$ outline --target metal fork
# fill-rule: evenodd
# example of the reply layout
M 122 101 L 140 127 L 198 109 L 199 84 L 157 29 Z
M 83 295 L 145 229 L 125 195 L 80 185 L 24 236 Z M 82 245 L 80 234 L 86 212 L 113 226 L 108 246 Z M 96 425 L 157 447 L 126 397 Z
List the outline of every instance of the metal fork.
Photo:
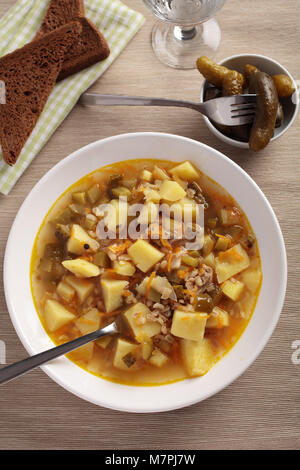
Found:
M 79 102 L 84 105 L 89 106 L 103 105 L 106 106 L 157 106 L 184 107 L 193 109 L 199 112 L 218 124 L 229 126 L 243 125 L 252 122 L 254 118 L 255 112 L 256 94 L 247 94 L 216 98 L 202 103 L 198 103 L 186 101 L 160 98 L 126 96 L 118 95 L 105 95 L 93 93 L 86 93 L 81 96 Z

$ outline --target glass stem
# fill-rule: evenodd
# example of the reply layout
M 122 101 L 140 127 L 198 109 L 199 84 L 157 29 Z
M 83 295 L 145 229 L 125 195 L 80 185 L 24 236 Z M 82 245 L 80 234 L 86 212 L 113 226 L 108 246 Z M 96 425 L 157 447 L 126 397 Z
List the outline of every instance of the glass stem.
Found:
M 174 26 L 174 35 L 177 40 L 182 41 L 191 40 L 196 36 L 197 32 L 196 28 L 195 26 L 189 27 Z

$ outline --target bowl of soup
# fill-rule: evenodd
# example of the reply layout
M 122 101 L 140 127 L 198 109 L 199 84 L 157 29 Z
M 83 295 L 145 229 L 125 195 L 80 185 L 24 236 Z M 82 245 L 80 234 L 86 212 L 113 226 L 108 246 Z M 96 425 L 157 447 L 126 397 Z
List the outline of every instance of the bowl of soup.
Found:
M 254 360 L 269 339 L 280 315 L 286 287 L 286 255 L 280 228 L 270 205 L 261 191 L 246 173 L 228 158 L 206 145 L 178 136 L 156 133 L 140 133 L 115 136 L 89 145 L 63 160 L 45 175 L 25 200 L 14 222 L 7 245 L 4 271 L 5 293 L 11 318 L 22 342 L 30 355 L 91 332 L 116 320 L 118 333 L 91 343 L 43 367 L 44 371 L 59 384 L 76 395 L 98 405 L 129 412 L 159 412 L 190 405 L 213 395 L 237 378 Z

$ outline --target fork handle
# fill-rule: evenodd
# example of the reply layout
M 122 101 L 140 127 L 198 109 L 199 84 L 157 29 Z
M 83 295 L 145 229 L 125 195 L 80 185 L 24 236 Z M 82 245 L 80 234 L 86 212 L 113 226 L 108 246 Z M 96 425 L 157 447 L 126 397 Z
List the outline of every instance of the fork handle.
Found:
M 80 103 L 87 106 L 95 106 L 99 105 L 110 106 L 157 106 L 180 107 L 184 107 L 193 109 L 199 112 L 205 113 L 204 109 L 202 109 L 201 103 L 195 103 L 187 101 L 167 99 L 163 98 L 145 97 L 139 97 L 119 95 L 100 94 L 94 93 L 84 93 L 80 99 Z
M 83 336 L 71 341 L 55 347 L 51 349 L 27 358 L 6 367 L 0 369 L 0 384 L 3 384 L 28 372 L 52 360 L 70 352 L 90 342 L 99 338 L 116 332 L 115 324 L 113 323 L 102 329 Z

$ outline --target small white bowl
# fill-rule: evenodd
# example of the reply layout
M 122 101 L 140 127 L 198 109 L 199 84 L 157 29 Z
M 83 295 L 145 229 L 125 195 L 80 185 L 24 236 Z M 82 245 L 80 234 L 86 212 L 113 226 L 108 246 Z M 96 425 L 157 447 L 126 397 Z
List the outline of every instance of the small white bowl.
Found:
M 176 162 L 189 159 L 206 174 L 222 185 L 235 198 L 247 215 L 257 237 L 261 255 L 263 278 L 263 283 L 256 308 L 248 326 L 236 345 L 204 376 L 167 385 L 151 387 L 135 387 L 110 382 L 95 376 L 79 367 L 64 356 L 42 367 L 51 378 L 69 391 L 82 398 L 98 405 L 123 411 L 148 413 L 166 411 L 190 405 L 205 399 L 218 392 L 228 385 L 247 369 L 266 345 L 278 321 L 285 295 L 287 272 L 285 247 L 279 224 L 269 203 L 254 181 L 235 163 L 219 152 L 201 143 L 179 136 L 156 133 L 135 133 L 111 137 L 91 144 L 77 151 L 53 167 L 35 186 L 24 202 L 16 217 L 7 243 L 4 266 L 4 282 L 6 299 L 10 316 L 19 337 L 29 354 L 33 355 L 52 347 L 53 343 L 43 328 L 34 306 L 30 286 L 30 260 L 35 237 L 46 214 L 60 195 L 75 182 L 85 175 L 103 166 L 122 160 L 141 158 L 164 159 Z M 251 396 L 251 389 L 246 391 Z
M 294 94 L 289 98 L 280 101 L 282 105 L 284 113 L 284 121 L 281 127 L 275 129 L 271 142 L 277 139 L 285 133 L 293 123 L 296 117 L 299 107 L 299 97 L 295 81 L 286 68 L 276 61 L 266 56 L 255 54 L 241 54 L 228 57 L 219 62 L 219 64 L 238 71 L 243 72 L 246 64 L 250 64 L 256 66 L 262 71 L 267 73 L 272 76 L 278 74 L 285 74 L 289 76 L 293 82 L 295 90 Z M 207 117 L 203 117 L 207 126 L 214 135 L 224 142 L 243 149 L 249 149 L 249 146 L 247 142 L 242 142 L 231 138 L 225 135 L 216 128 L 215 126 Z M 208 85 L 207 79 L 202 84 L 200 95 L 200 102 L 203 102 L 204 98 L 204 94 Z

